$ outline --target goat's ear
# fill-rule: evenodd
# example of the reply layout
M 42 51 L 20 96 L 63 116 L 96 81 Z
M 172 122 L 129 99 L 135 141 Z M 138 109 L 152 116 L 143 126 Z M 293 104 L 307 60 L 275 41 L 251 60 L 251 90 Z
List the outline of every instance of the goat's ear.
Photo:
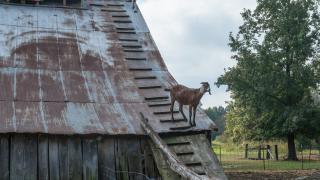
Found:
M 207 84 L 207 82 L 202 82 L 199 84 Z

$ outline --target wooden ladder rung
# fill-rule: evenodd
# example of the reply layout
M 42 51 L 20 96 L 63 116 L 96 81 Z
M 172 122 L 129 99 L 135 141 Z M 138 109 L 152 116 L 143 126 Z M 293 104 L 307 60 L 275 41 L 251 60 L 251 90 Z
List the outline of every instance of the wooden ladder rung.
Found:
M 136 39 L 132 39 L 124 38 L 119 38 L 119 41 L 134 42 L 138 42 L 140 40 Z
M 130 71 L 152 71 L 152 68 L 129 68 Z
M 112 12 L 126 12 L 126 10 L 116 9 L 101 9 L 101 11 Z
M 126 30 L 128 31 L 132 30 L 132 31 L 136 29 L 132 28 L 122 27 L 118 27 L 115 29 L 120 30 Z
M 138 76 L 140 77 L 136 77 L 133 79 L 140 80 L 145 80 L 156 79 L 156 76 Z M 150 106 L 149 105 L 149 107 L 150 107 Z
M 171 103 L 169 102 L 167 103 L 160 103 L 152 104 L 148 104 L 149 107 L 156 107 L 167 106 L 171 106 Z
M 122 34 L 136 34 L 136 32 L 134 31 L 117 31 L 117 33 Z
M 169 96 L 160 96 L 156 97 L 145 97 L 144 99 L 147 101 L 163 100 L 165 100 L 169 99 Z
M 169 119 L 171 120 L 166 119 L 166 120 L 161 119 L 160 122 L 163 123 L 174 123 L 183 122 L 187 122 L 187 120 L 185 119 L 177 119 L 173 120 Z
M 206 173 L 204 172 L 194 172 L 197 173 L 199 175 L 206 175 Z
M 119 7 L 123 7 L 125 5 L 123 4 L 107 4 L 107 6 Z
M 189 145 L 192 143 L 188 142 L 177 142 L 173 143 L 167 143 L 168 146 L 174 146 L 185 145 Z
M 137 87 L 140 89 L 158 89 L 163 87 L 159 85 L 157 86 L 145 86 Z
M 125 49 L 122 51 L 127 52 L 144 52 L 144 50 L 140 49 Z
M 123 48 L 131 48 L 138 49 L 143 47 L 140 45 L 122 45 Z
M 192 128 L 193 127 L 189 125 L 187 126 L 175 127 L 171 127 L 170 130 L 183 130 Z
M 202 163 L 200 162 L 192 162 L 188 163 L 185 163 L 185 165 L 189 167 L 192 166 L 202 166 Z
M 177 156 L 181 156 L 194 155 L 194 152 L 179 152 L 181 153 L 176 153 Z
M 166 100 L 170 98 L 167 96 L 159 96 L 157 97 L 145 97 L 145 100 L 148 101 L 162 100 Z
M 162 111 L 160 112 L 153 112 L 154 115 L 160 115 L 167 114 L 171 114 L 171 111 Z M 173 111 L 174 114 L 175 112 L 175 114 L 180 112 L 178 111 Z
M 117 18 L 129 18 L 130 16 L 125 14 L 123 15 L 112 15 L 112 17 Z
M 91 3 L 88 5 L 90 6 L 103 7 L 105 5 L 101 4 Z
M 117 23 L 132 23 L 132 21 L 130 20 L 115 20 L 112 22 Z
M 148 59 L 144 58 L 130 57 L 132 58 L 125 58 L 126 60 L 133 61 L 145 61 Z

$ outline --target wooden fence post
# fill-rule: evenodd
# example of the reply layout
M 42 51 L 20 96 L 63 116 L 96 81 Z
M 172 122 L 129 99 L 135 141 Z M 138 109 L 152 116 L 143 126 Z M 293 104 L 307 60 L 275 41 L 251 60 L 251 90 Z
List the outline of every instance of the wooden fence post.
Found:
M 248 159 L 248 144 L 245 144 L 245 159 Z
M 275 159 L 278 160 L 278 146 L 276 145 L 274 145 L 275 151 Z
M 259 145 L 258 150 L 258 160 L 261 160 L 261 149 L 262 149 L 261 145 Z
M 266 152 L 267 150 L 266 155 L 266 159 L 269 160 L 270 158 L 270 154 L 271 150 L 270 145 L 267 145 L 266 148 Z
M 302 171 L 304 168 L 304 163 L 303 152 L 304 148 L 303 150 L 303 145 L 301 145 L 301 161 Z

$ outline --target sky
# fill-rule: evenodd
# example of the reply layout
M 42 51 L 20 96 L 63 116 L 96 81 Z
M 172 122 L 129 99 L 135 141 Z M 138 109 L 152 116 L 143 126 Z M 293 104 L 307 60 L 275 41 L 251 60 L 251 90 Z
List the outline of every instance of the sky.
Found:
M 211 86 L 212 96 L 206 94 L 202 99 L 203 108 L 215 106 L 226 106 L 226 101 L 230 101 L 230 95 L 225 86 L 218 88 L 214 85 L 218 77 L 224 73 L 224 69 L 235 65 L 235 61 L 230 58 L 231 54 L 230 49 L 228 46 L 230 32 L 236 33 L 242 22 L 240 14 L 244 8 L 253 10 L 256 5 L 256 0 L 176 0 L 137 0 L 140 9 L 147 23 L 153 37 L 170 72 L 179 83 L 191 88 L 199 88 L 201 82 L 208 81 Z

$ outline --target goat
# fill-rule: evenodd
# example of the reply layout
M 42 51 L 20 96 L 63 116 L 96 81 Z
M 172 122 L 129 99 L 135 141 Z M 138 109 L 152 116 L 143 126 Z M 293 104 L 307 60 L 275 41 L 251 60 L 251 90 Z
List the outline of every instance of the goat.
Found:
M 170 110 L 172 119 L 174 122 L 173 111 L 175 101 L 178 101 L 179 105 L 179 110 L 181 113 L 184 119 L 188 120 L 187 119 L 183 111 L 183 105 L 189 105 L 189 122 L 190 126 L 196 126 L 195 119 L 197 107 L 200 102 L 200 100 L 207 91 L 211 96 L 211 91 L 210 86 L 208 82 L 201 82 L 202 86 L 198 89 L 192 89 L 182 85 L 177 85 L 173 86 L 170 90 L 171 104 Z M 191 118 L 192 117 L 193 114 L 193 123 Z

